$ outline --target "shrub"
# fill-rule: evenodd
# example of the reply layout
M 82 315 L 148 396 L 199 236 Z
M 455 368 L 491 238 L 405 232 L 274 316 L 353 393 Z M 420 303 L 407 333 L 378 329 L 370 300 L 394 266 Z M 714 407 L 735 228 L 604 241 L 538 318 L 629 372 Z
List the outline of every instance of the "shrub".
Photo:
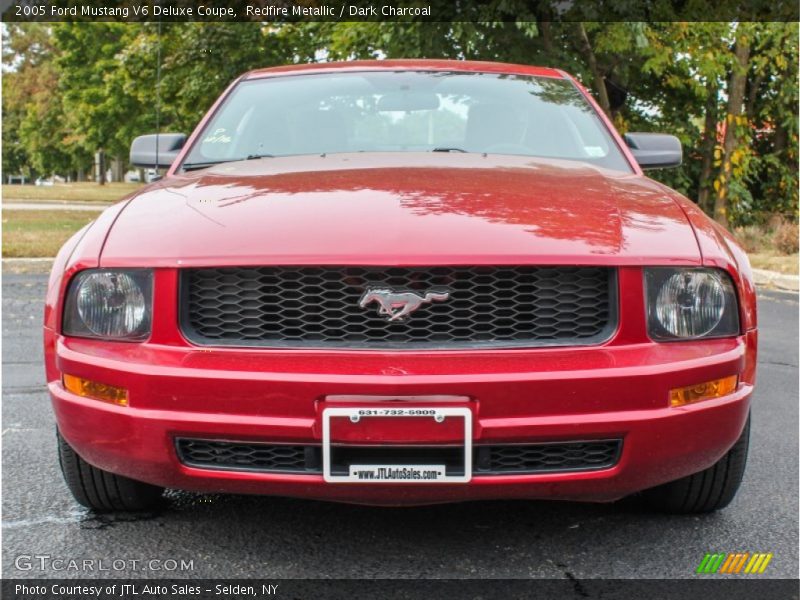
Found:
M 758 253 L 763 252 L 765 248 L 769 246 L 769 239 L 767 234 L 762 226 L 754 225 L 746 225 L 748 226 L 738 227 L 733 231 L 734 235 L 747 253 Z
M 775 227 L 772 237 L 773 247 L 782 254 L 797 254 L 800 248 L 800 241 L 798 238 L 798 224 L 784 218 Z

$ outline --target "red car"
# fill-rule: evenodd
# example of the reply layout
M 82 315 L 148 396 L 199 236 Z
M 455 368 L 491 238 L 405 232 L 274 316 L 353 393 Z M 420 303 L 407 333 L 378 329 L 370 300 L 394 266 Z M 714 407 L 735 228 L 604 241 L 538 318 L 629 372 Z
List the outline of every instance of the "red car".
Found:
M 164 488 L 289 496 L 368 504 L 403 505 L 484 499 L 533 498 L 611 501 L 636 493 L 656 509 L 678 512 L 712 511 L 730 503 L 744 474 L 756 360 L 756 301 L 748 258 L 733 239 L 686 198 L 642 174 L 642 169 L 679 165 L 682 151 L 676 137 L 656 134 L 619 134 L 576 80 L 560 70 L 494 63 L 413 60 L 291 66 L 247 72 L 229 87 L 188 139 L 178 133 L 136 138 L 130 160 L 139 166 L 168 168 L 166 176 L 110 208 L 70 240 L 57 256 L 49 284 L 44 331 L 47 379 L 57 420 L 60 461 L 67 484 L 79 503 L 97 510 L 136 510 L 155 506 Z

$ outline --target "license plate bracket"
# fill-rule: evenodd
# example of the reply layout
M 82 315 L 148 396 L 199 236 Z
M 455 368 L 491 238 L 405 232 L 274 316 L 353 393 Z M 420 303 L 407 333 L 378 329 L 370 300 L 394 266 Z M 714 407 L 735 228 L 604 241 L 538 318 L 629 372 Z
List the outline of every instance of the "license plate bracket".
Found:
M 472 476 L 472 411 L 466 407 L 434 407 L 418 406 L 412 407 L 362 406 L 360 407 L 326 407 L 322 413 L 322 452 L 324 480 L 329 483 L 363 483 L 468 483 Z M 463 471 L 459 474 L 448 474 L 444 464 L 404 464 L 401 460 L 396 463 L 366 464 L 350 464 L 346 474 L 332 473 L 332 449 L 331 420 L 335 418 L 348 418 L 352 424 L 368 427 L 371 419 L 432 419 L 439 424 L 450 418 L 463 418 L 463 439 L 459 441 L 458 447 L 463 450 Z

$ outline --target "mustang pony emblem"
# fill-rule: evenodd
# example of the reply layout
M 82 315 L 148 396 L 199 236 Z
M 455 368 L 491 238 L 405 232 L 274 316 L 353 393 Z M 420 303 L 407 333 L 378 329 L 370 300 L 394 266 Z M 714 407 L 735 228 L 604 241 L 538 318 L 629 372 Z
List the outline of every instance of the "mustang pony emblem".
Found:
M 421 305 L 436 301 L 440 302 L 448 299 L 450 295 L 448 291 L 440 290 L 426 292 L 423 297 L 413 292 L 397 292 L 388 288 L 367 288 L 360 300 L 359 305 L 362 309 L 372 302 L 379 303 L 378 315 L 388 315 L 388 321 L 399 321 L 418 309 Z

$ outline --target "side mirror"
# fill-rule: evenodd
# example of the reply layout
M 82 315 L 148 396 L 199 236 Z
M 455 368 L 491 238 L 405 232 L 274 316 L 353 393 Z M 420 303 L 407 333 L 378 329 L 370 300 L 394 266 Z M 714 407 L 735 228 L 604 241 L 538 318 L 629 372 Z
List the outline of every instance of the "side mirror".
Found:
M 682 147 L 678 138 L 672 135 L 656 133 L 628 133 L 623 137 L 630 148 L 634 157 L 642 169 L 648 169 L 678 167 L 682 162 Z
M 169 168 L 177 157 L 187 138 L 185 134 L 168 133 L 139 136 L 132 141 L 130 152 L 130 163 L 136 167 L 151 168 Z

